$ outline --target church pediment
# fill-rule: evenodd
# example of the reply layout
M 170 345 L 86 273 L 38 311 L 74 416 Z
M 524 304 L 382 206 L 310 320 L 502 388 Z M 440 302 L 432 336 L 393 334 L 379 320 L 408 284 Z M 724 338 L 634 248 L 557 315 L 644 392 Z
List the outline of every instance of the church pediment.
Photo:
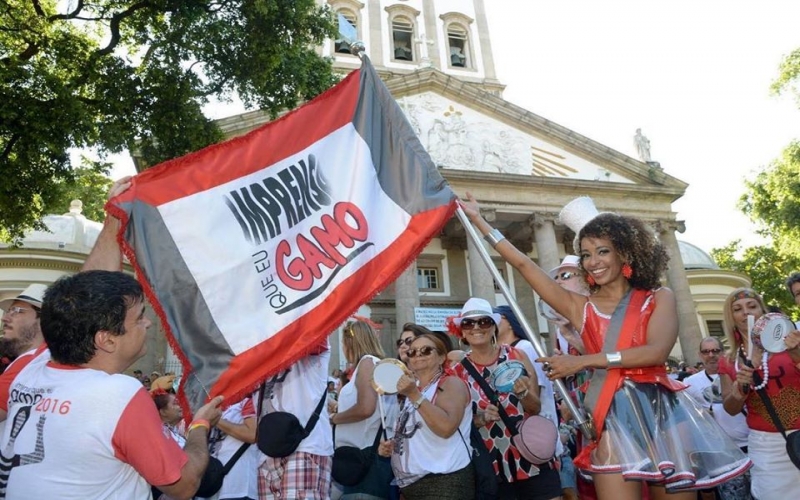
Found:
M 542 139 L 523 132 L 491 116 L 474 110 L 433 92 L 429 91 L 418 94 L 401 97 L 398 101 L 426 149 L 437 165 L 449 169 L 590 180 L 599 180 L 624 183 L 635 183 L 632 179 L 587 160 Z
M 544 178 L 659 186 L 684 191 L 688 184 L 664 173 L 658 164 L 641 162 L 480 89 L 478 85 L 456 80 L 435 70 L 426 70 L 407 75 L 393 75 L 386 80 L 386 84 L 406 114 L 425 147 L 439 167 L 456 170 L 524 175 Z

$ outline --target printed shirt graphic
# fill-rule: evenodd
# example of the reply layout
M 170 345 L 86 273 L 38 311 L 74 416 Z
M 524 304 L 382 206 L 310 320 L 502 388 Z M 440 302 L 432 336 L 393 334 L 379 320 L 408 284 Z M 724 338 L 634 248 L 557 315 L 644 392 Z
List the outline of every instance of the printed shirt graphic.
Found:
M 22 370 L 11 386 L 9 402 L 8 422 L 0 442 L 0 498 L 17 499 L 37 498 L 150 499 L 150 484 L 159 485 L 171 484 L 180 479 L 182 466 L 189 460 L 175 442 L 163 435 L 161 422 L 152 400 L 138 381 L 125 375 L 112 375 L 96 370 L 63 366 L 48 361 L 50 355 L 37 357 Z
M 250 393 L 262 380 L 299 360 L 358 308 L 395 279 L 406 268 L 455 211 L 455 195 L 442 178 L 398 106 L 366 59 L 363 67 L 324 94 L 297 110 L 248 134 L 155 167 L 135 177 L 131 189 L 110 201 L 106 208 L 123 222 L 120 235 L 123 250 L 132 262 L 185 370 L 178 396 L 185 395 L 192 410 L 219 393 L 232 403 Z

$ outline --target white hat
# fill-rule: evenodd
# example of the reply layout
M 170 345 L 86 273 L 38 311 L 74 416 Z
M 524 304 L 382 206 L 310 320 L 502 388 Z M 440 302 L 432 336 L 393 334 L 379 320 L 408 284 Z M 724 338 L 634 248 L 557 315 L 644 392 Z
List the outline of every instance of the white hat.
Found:
M 31 284 L 21 293 L 17 297 L 0 301 L 0 309 L 6 310 L 16 301 L 20 301 L 28 303 L 38 308 L 41 308 L 44 294 L 47 288 L 47 285 L 41 284 Z
M 601 214 L 597 209 L 592 199 L 586 195 L 573 200 L 563 207 L 559 215 L 560 222 L 570 228 L 576 235 L 573 242 L 573 248 L 576 253 L 580 253 L 578 234 L 585 225 L 597 216 Z
M 560 265 L 550 270 L 548 274 L 549 274 L 551 278 L 555 279 L 556 275 L 564 268 L 571 268 L 580 269 L 580 258 L 574 254 L 565 256 Z
M 492 318 L 496 325 L 499 325 L 501 320 L 501 315 L 494 312 L 491 306 L 486 299 L 472 297 L 464 305 L 459 315 L 452 320 L 455 325 L 460 327 L 461 321 L 466 318 L 471 318 L 488 317 Z

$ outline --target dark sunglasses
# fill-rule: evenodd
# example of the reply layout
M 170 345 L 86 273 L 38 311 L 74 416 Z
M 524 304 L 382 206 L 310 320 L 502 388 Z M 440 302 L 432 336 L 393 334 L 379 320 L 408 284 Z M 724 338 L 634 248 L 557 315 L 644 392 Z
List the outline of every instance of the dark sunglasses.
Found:
M 715 349 L 704 349 L 700 350 L 701 353 L 705 355 L 714 354 L 719 354 L 723 351 L 722 350 L 718 348 L 713 348 Z
M 469 330 L 473 329 L 476 325 L 480 328 L 484 329 L 489 328 L 495 325 L 494 320 L 488 317 L 484 317 L 477 320 L 469 319 L 463 319 L 460 324 L 461 330 Z
M 430 355 L 436 351 L 435 347 L 428 346 L 424 346 L 419 348 L 412 348 L 407 351 L 408 358 L 415 358 L 418 354 L 425 357 Z
M 563 272 L 557 275 L 557 278 L 564 281 L 571 279 L 572 277 L 576 275 L 576 273 L 567 271 L 568 272 Z
M 396 342 L 396 347 L 401 347 L 404 343 L 407 347 L 408 346 L 415 340 L 415 337 L 409 337 L 405 339 L 398 339 Z

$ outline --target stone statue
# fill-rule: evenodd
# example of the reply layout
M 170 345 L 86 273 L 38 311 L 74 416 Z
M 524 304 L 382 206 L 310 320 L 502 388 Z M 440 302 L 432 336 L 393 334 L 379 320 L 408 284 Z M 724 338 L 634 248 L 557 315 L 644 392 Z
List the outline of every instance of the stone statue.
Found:
M 637 127 L 636 132 L 634 139 L 634 143 L 639 159 L 643 162 L 651 162 L 650 141 L 641 133 L 641 129 Z

